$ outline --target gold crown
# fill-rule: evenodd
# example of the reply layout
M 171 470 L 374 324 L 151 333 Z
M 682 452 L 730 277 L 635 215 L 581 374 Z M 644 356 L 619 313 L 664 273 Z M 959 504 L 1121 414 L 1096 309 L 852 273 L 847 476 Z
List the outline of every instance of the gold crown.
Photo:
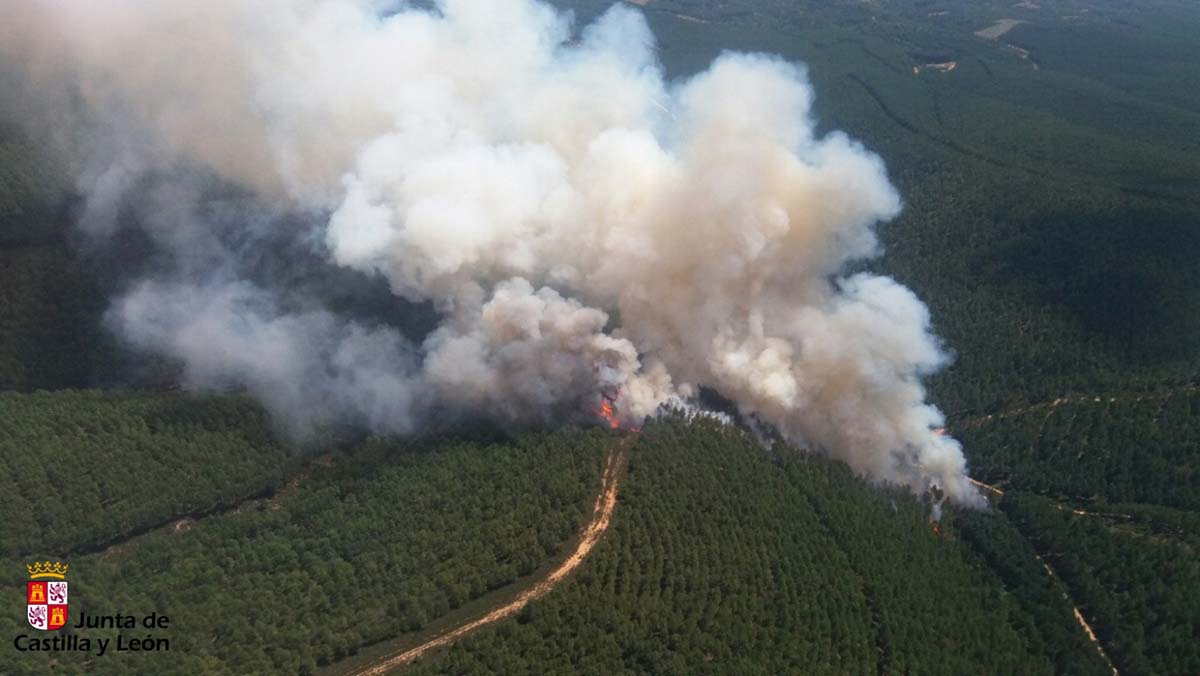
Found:
M 68 569 L 68 565 L 60 562 L 53 562 L 47 561 L 43 562 L 35 562 L 26 566 L 31 579 L 49 578 L 64 579 Z

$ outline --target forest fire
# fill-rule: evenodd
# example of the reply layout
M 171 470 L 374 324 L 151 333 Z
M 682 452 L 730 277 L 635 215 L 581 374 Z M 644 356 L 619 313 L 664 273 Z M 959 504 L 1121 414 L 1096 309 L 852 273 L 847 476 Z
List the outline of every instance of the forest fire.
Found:
M 940 524 L 942 516 L 942 508 L 947 496 L 939 486 L 933 485 L 928 490 L 927 494 L 930 500 L 930 509 L 929 520 L 933 534 L 939 537 L 943 534 Z
M 610 429 L 616 430 L 620 429 L 621 425 L 617 415 L 613 401 L 606 397 L 602 396 L 599 412 L 600 417 L 604 419 Z
M 596 412 L 608 428 L 615 431 L 623 430 L 633 432 L 638 432 L 640 427 L 623 422 L 621 414 L 618 409 L 618 403 L 621 397 L 621 392 L 619 388 L 603 388 L 600 393 L 600 403 Z

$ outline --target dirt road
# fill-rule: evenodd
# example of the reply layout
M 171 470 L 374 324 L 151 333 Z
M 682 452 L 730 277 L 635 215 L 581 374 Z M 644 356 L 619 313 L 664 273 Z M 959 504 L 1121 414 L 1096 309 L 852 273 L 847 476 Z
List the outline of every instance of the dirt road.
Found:
M 990 422 L 1018 416 L 1041 410 L 1051 413 L 1063 404 L 1093 404 L 1136 403 L 1146 401 L 1160 401 L 1164 407 L 1168 400 L 1178 394 L 1189 394 L 1200 390 L 1200 386 L 1193 384 L 1167 388 L 1157 392 L 1146 392 L 1130 395 L 1107 394 L 1103 395 L 1079 395 L 1062 396 L 1050 401 L 1030 404 L 994 413 L 948 422 L 946 429 L 951 433 L 967 428 L 976 427 Z M 1158 415 L 1162 413 L 1161 405 Z
M 609 451 L 603 476 L 601 488 L 594 505 L 592 517 L 582 532 L 576 550 L 544 578 L 518 595 L 515 599 L 411 649 L 384 658 L 355 672 L 356 676 L 379 676 L 404 665 L 432 650 L 447 646 L 467 634 L 483 626 L 518 613 L 531 601 L 543 596 L 581 564 L 592 550 L 610 524 L 616 505 L 619 478 L 628 460 L 629 451 L 636 438 L 636 434 L 628 434 Z
M 1065 590 L 1061 595 L 1072 607 L 1075 619 L 1100 655 L 1107 664 L 1114 676 L 1119 676 L 1119 672 L 1109 657 L 1092 628 L 1069 594 Z M 1056 580 L 1062 580 L 1041 556 L 1035 552 L 1035 556 L 1042 565 L 1050 577 Z

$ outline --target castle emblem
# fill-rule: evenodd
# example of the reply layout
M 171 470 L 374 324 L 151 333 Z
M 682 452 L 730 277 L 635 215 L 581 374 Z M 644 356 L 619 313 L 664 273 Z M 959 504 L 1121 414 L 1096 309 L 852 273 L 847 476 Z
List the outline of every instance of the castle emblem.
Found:
M 52 563 L 47 561 L 28 564 L 27 568 L 30 578 L 27 584 L 27 622 L 35 629 L 51 631 L 59 629 L 68 622 L 68 584 L 65 578 L 69 565 L 59 562 Z

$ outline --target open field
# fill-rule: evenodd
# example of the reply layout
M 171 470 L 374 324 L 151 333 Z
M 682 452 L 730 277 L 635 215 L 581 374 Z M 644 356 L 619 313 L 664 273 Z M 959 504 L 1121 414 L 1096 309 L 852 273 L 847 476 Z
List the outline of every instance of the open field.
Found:
M 996 40 L 1025 21 L 1014 19 L 1000 19 L 990 26 L 976 31 L 973 33 L 979 37 L 990 40 Z

